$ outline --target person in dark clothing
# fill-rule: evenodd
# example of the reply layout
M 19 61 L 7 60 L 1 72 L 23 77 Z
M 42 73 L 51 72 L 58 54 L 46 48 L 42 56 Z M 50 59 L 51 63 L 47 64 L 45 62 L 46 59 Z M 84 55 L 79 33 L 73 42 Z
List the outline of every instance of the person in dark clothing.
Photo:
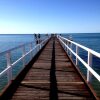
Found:
M 36 44 L 39 44 L 40 42 L 40 34 L 34 34 L 35 40 L 36 40 Z
M 38 34 L 34 34 L 35 39 L 36 43 L 37 44 L 38 44 L 37 35 Z
M 38 34 L 38 45 L 40 42 L 40 34 Z

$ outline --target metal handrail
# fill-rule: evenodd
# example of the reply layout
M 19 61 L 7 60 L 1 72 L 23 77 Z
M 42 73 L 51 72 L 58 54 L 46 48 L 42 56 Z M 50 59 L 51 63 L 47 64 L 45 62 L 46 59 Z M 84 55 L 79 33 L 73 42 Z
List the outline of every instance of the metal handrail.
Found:
M 39 49 L 40 51 L 41 49 L 47 42 L 50 37 L 51 36 L 48 37 L 43 41 L 39 44 L 38 44 L 32 48 L 32 43 L 35 43 L 33 42 L 27 43 L 16 47 L 8 50 L 0 53 L 0 56 L 4 54 L 6 55 L 7 62 L 7 66 L 4 70 L 0 72 L 0 78 L 6 74 L 7 73 L 8 84 L 12 79 L 12 69 L 18 62 L 22 60 L 23 62 L 23 68 L 24 68 L 26 64 L 25 63 L 25 57 L 30 54 L 30 59 L 31 57 L 30 61 L 32 58 L 32 52 L 35 50 L 36 51 L 34 56 L 38 53 Z M 20 49 L 21 48 L 23 52 L 22 56 L 15 61 L 16 62 L 11 63 L 11 53 L 13 50 Z M 29 44 L 30 46 L 30 50 L 27 52 L 25 52 L 25 46 Z
M 78 65 L 78 60 L 82 62 L 81 63 L 87 68 L 87 82 L 90 82 L 91 80 L 91 73 L 100 83 L 100 75 L 92 69 L 92 55 L 94 55 L 99 58 L 100 58 L 100 53 L 97 53 L 97 52 L 90 49 L 84 46 L 72 41 L 58 35 L 57 37 L 59 40 L 61 44 L 66 51 L 67 48 L 67 54 L 69 49 L 70 53 L 70 57 L 73 53 L 76 58 L 76 65 Z M 88 53 L 88 58 L 87 63 L 78 55 L 79 49 L 78 50 L 79 47 L 82 48 L 82 49 L 87 51 Z M 73 43 L 76 47 L 76 51 L 75 53 L 72 49 L 72 45 Z M 69 41 L 70 45 L 69 47 L 68 44 L 65 43 L 68 43 Z

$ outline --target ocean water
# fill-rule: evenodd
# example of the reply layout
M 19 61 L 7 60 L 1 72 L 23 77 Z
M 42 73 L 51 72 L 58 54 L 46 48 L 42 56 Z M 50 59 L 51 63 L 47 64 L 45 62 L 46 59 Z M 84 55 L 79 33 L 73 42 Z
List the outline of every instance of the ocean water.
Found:
M 73 41 L 74 41 L 91 49 L 99 53 L 100 53 L 100 33 L 80 33 L 82 34 L 78 33 L 74 33 L 76 34 L 63 34 L 62 36 L 66 37 L 67 39 L 70 35 L 72 37 Z M 93 63 L 92 61 L 92 67 L 100 76 L 100 59 L 94 56 L 92 58 Z M 100 96 L 100 82 L 98 82 L 96 78 L 93 76 L 91 78 L 91 84 L 96 92 L 97 92 L 98 96 Z M 89 53 L 81 49 L 79 49 L 79 55 L 86 63 L 88 58 L 87 56 L 88 54 Z M 80 61 L 78 66 L 84 76 L 86 77 L 87 73 L 87 71 L 84 65 L 83 65 Z M 76 59 L 75 56 L 72 56 L 74 63 Z M 73 49 L 75 53 L 75 47 L 73 44 Z
M 99 46 L 100 42 L 100 33 L 80 33 L 82 34 L 78 33 L 74 33 L 76 34 L 63 34 L 62 36 L 66 37 L 67 39 L 70 35 L 72 37 L 73 41 L 78 43 L 91 49 L 99 53 L 100 53 L 100 44 Z M 93 66 L 96 70 L 96 67 L 99 71 L 100 69 L 100 61 L 97 57 L 93 56 Z M 79 53 L 80 57 L 82 57 L 84 60 L 85 61 L 87 62 L 87 53 L 89 53 L 81 49 L 79 49 Z M 73 44 L 73 49 L 75 52 L 75 47 Z M 100 74 L 100 71 L 97 72 Z
M 36 44 L 34 35 L 32 34 L 26 34 L 20 35 L 22 34 L 15 34 L 17 35 L 13 34 L 0 34 L 0 53 L 15 47 L 23 44 L 28 43 L 33 41 L 33 43 L 32 47 L 34 47 L 35 43 Z M 13 63 L 22 56 L 23 52 L 22 53 L 22 48 L 21 48 L 11 51 L 11 64 Z M 23 61 L 21 60 L 20 62 L 15 65 L 12 69 L 13 78 L 15 78 L 18 73 L 20 72 L 23 67 Z M 0 72 L 4 70 L 6 68 L 7 64 L 6 54 L 2 54 L 4 55 L 0 55 Z M 7 81 L 7 74 L 6 74 L 0 78 L 0 90 L 2 90 L 7 83 L 8 79 Z M 27 64 L 30 60 L 30 55 L 27 55 L 25 58 L 25 64 Z M 30 45 L 26 45 L 25 48 L 25 52 L 28 52 L 30 49 Z M 44 39 L 45 37 L 45 35 L 41 34 L 41 38 Z M 36 52 L 33 52 L 33 57 L 35 53 Z
M 74 41 L 85 46 L 94 50 L 100 53 L 100 33 L 72 33 L 74 34 L 63 34 L 61 35 L 67 38 L 71 35 L 73 40 Z M 34 35 L 29 34 L 25 35 L 18 34 L 16 35 L 0 35 L 0 52 L 2 52 L 17 46 L 28 42 L 35 41 Z M 100 75 L 100 59 L 96 58 L 98 57 L 93 56 L 93 66 L 92 66 L 95 71 Z M 21 49 L 19 49 L 17 50 L 12 52 L 11 55 L 12 59 L 11 60 L 12 63 L 18 59 L 22 54 Z M 6 68 L 6 55 L 2 55 L 1 57 L 0 55 L 0 72 Z M 13 69 L 13 75 L 15 78 L 16 74 L 18 74 L 20 69 L 21 69 L 23 64 L 22 61 L 18 63 Z M 99 95 L 100 92 L 97 91 L 100 91 L 100 83 L 98 83 L 98 82 L 93 76 L 92 84 L 96 90 Z M 7 85 L 7 75 L 2 78 L 0 78 L 0 89 L 1 91 L 3 87 L 6 83 Z M 83 50 L 79 49 L 79 54 L 87 63 L 87 52 Z M 86 69 L 79 61 L 79 67 L 81 71 L 82 71 L 85 76 L 86 76 Z M 28 57 L 24 60 L 28 63 L 27 61 L 29 61 L 30 57 L 31 56 L 26 56 Z M 26 46 L 26 51 L 30 50 L 29 49 L 29 47 L 27 48 Z M 73 55 L 73 59 L 75 62 L 75 58 Z M 42 35 L 41 34 L 42 38 L 46 36 Z M 75 48 L 73 45 L 73 49 L 75 50 Z M 1 82 L 4 81 L 4 83 Z
M 73 41 L 74 41 L 87 47 L 96 51 L 100 53 L 100 44 L 99 46 L 100 42 L 100 33 L 77 33 L 73 34 L 74 33 L 70 34 L 65 34 L 61 35 L 63 36 L 67 38 L 68 38 L 69 35 L 71 35 L 73 39 Z
M 34 41 L 34 35 L 29 35 L 31 34 L 27 35 L 25 34 L 23 35 L 19 34 L 21 35 L 15 34 L 17 35 L 13 34 L 9 35 L 10 34 L 0 34 L 0 52 L 5 51 L 9 49 L 17 46 L 28 42 Z
M 31 34 L 27 35 L 23 34 L 25 35 L 17 35 L 19 34 L 14 35 L 0 34 L 0 53 L 4 51 L 8 50 L 15 47 L 29 42 L 34 41 L 34 35 L 29 35 Z M 11 63 L 12 63 L 18 59 L 18 58 L 22 56 L 22 48 L 15 50 L 11 52 Z M 5 69 L 7 65 L 6 54 L 2 55 L 0 55 L 0 72 L 4 70 Z M 12 69 L 13 74 L 13 78 L 17 75 L 22 68 L 23 64 L 21 60 L 19 63 L 15 65 Z M 2 90 L 5 86 L 7 83 L 7 74 L 4 75 L 4 76 L 0 78 L 0 90 Z M 26 60 L 25 58 L 26 63 L 28 63 L 29 56 L 27 56 Z M 24 48 L 26 48 L 26 52 L 27 51 L 29 50 L 29 46 Z

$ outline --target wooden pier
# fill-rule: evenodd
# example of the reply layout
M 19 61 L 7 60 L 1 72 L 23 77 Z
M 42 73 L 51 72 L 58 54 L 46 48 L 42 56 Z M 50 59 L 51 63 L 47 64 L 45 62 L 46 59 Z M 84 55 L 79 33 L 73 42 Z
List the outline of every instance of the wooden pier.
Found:
M 57 38 L 56 37 L 52 37 L 44 47 L 30 62 L 22 71 L 16 78 L 16 79 L 11 82 L 6 88 L 1 95 L 0 100 L 96 100 L 98 99 L 95 94 L 91 87 L 88 85 L 86 81 L 82 75 L 76 67 L 72 61 L 66 53 L 60 44 Z

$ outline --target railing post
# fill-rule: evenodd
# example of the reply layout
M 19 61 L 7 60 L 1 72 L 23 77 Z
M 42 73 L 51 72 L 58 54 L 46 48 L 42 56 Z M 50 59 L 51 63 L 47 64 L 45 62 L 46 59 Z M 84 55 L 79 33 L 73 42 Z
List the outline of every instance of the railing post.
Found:
M 65 44 L 64 44 L 63 43 L 64 49 L 66 52 L 66 48 Z M 64 42 L 65 43 L 65 40 Z
M 79 48 L 76 44 L 76 53 L 78 56 L 79 50 Z M 78 65 L 78 58 L 76 56 L 76 65 Z
M 68 45 L 67 43 L 68 47 L 70 47 L 70 44 L 68 40 Z M 68 50 L 68 55 L 70 55 L 70 50 Z
M 65 46 L 66 42 L 64 39 L 64 44 L 65 42 L 64 47 L 65 52 L 66 50 L 66 44 Z
M 92 55 L 88 50 L 88 64 L 91 68 L 92 66 Z M 90 82 L 92 77 L 90 72 L 89 71 L 88 69 L 87 72 L 87 82 Z
M 72 51 L 72 43 L 70 41 L 70 48 Z M 72 54 L 70 50 L 70 57 L 72 57 Z
M 31 52 L 32 48 L 32 43 L 30 43 L 30 52 L 31 50 L 30 55 L 30 59 L 32 59 L 32 50 Z
M 22 48 L 22 52 L 23 60 L 22 58 L 23 62 L 23 67 L 25 67 L 25 44 Z
M 11 59 L 10 50 L 9 53 L 8 51 L 6 55 L 7 59 L 7 67 L 10 67 L 7 72 L 7 74 L 8 84 L 12 79 L 12 70 L 11 63 Z
M 36 54 L 38 52 L 39 44 L 38 43 L 36 50 Z
M 39 49 L 43 48 L 42 47 L 42 44 L 40 42 L 39 46 L 40 44 L 40 48 Z
M 66 41 L 66 45 L 68 46 L 68 41 Z M 68 47 L 67 49 L 67 54 L 68 52 Z

